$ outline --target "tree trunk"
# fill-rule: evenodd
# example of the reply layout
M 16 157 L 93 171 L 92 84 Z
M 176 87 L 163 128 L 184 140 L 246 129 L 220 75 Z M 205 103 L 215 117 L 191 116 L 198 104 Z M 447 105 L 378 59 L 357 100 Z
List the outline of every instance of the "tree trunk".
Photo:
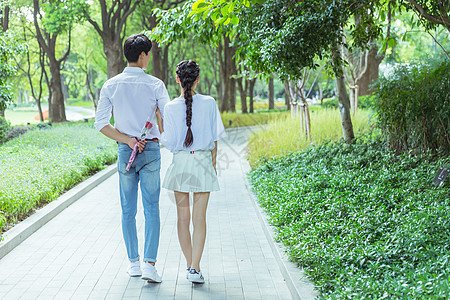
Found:
M 269 110 L 275 108 L 274 103 L 274 80 L 272 76 L 269 78 L 268 89 L 268 96 L 269 106 Z
M 243 114 L 244 114 L 248 113 L 247 108 L 247 101 L 246 101 L 249 82 L 250 81 L 242 78 L 238 78 L 240 79 L 236 79 L 240 95 L 241 105 L 241 110 Z
M 51 76 L 49 81 L 46 72 L 44 72 L 49 89 L 49 117 L 52 122 L 62 122 L 66 121 L 64 99 L 62 90 L 61 73 L 60 74 L 61 63 L 66 60 L 70 52 L 71 40 L 71 33 L 69 28 L 69 34 L 68 47 L 64 55 L 59 59 L 56 58 L 56 41 L 59 34 L 51 34 L 40 28 L 38 22 L 38 13 L 40 9 L 38 0 L 33 0 L 34 9 L 33 13 L 36 32 L 38 41 L 49 61 L 49 65 Z
M 254 79 L 249 80 L 249 100 L 250 110 L 249 108 L 250 113 L 254 113 L 254 89 L 257 78 L 252 78 Z
M 338 97 L 339 104 L 338 105 L 340 112 L 344 139 L 347 143 L 351 143 L 354 138 L 353 126 L 352 125 L 350 109 L 350 103 L 349 96 L 347 92 L 344 77 L 342 74 L 335 74 L 337 87 Z
M 50 84 L 50 89 L 52 90 L 51 109 L 51 115 L 48 116 L 52 122 L 62 122 L 66 121 L 64 98 L 62 88 L 61 76 L 60 69 L 60 63 L 54 59 L 50 59 L 50 71 L 51 75 Z
M 231 78 L 230 95 L 230 108 L 231 112 L 236 112 L 236 93 L 237 95 L 236 88 L 236 80 L 233 78 Z M 232 75 L 234 75 L 236 74 L 234 71 Z
M 87 21 L 92 24 L 95 29 L 101 37 L 103 42 L 103 49 L 107 59 L 107 77 L 110 78 L 122 72 L 126 64 L 123 57 L 123 43 L 122 32 L 128 18 L 135 10 L 137 6 L 142 1 L 120 0 L 116 0 L 108 3 L 111 7 L 107 7 L 106 0 L 98 0 L 100 3 L 101 11 L 102 27 L 88 15 L 87 17 Z
M 169 82 L 169 45 L 165 45 L 164 48 L 163 53 L 163 57 L 161 67 L 162 77 L 161 79 L 165 84 L 167 86 Z
M 355 86 L 350 85 L 349 88 L 349 94 L 350 108 L 352 112 L 355 112 Z
M 113 77 L 118 74 L 122 72 L 126 65 L 126 64 L 123 58 L 123 52 L 122 43 L 121 39 L 109 40 L 111 39 L 103 39 L 104 52 L 107 60 L 107 75 L 108 79 Z
M 289 89 L 289 85 L 287 80 L 284 81 L 285 95 L 285 103 L 287 110 L 290 110 L 291 109 L 290 104 L 291 100 L 290 99 L 289 93 L 290 95 Z
M 152 68 L 152 75 L 160 79 L 162 79 L 161 61 L 162 61 L 162 50 L 159 46 L 157 42 L 153 41 L 152 42 L 152 47 L 151 51 L 152 55 L 152 60 L 151 64 Z
M 383 58 L 378 57 L 377 52 L 378 54 L 378 48 L 375 44 L 369 51 L 367 58 L 367 70 L 361 78 L 358 83 L 359 90 L 358 94 L 359 96 L 370 95 L 373 93 L 373 89 L 369 86 L 378 80 L 379 74 L 379 66 Z
M 233 57 L 235 53 L 234 47 L 230 47 L 230 38 L 224 34 L 223 41 L 223 58 L 220 59 L 220 64 L 221 76 L 223 84 L 223 95 L 220 108 L 221 112 L 230 111 L 235 112 L 236 90 L 235 79 L 231 77 L 236 74 L 236 70 L 235 61 Z
M 350 104 L 349 96 L 347 92 L 346 87 L 344 76 L 344 65 L 341 60 L 342 55 L 338 47 L 342 46 L 336 46 L 332 48 L 332 52 L 334 67 L 334 71 L 336 79 L 336 83 L 338 96 L 338 105 L 340 112 L 342 129 L 343 131 L 343 136 L 346 143 L 351 143 L 354 138 L 354 134 L 353 127 L 351 119 Z
M 323 97 L 324 99 L 322 86 L 319 82 L 318 84 L 319 93 L 319 97 L 320 101 L 322 107 L 323 105 Z
M 4 11 L 0 11 L 2 13 L 2 17 L 0 18 L 1 28 L 2 26 L 2 31 L 5 32 L 8 30 L 9 26 L 9 18 L 10 8 L 9 6 L 5 6 L 3 10 Z

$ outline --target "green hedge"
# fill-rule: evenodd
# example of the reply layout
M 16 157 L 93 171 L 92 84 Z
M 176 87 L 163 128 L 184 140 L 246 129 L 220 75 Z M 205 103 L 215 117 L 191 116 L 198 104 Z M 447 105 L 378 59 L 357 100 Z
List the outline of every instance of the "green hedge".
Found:
M 357 142 L 353 145 L 339 144 L 326 144 L 268 162 L 251 171 L 250 179 L 259 201 L 270 217 L 270 223 L 275 226 L 277 239 L 284 243 L 291 258 L 302 266 L 325 298 L 368 299 L 449 299 L 450 293 L 450 181 L 437 190 L 431 183 L 434 176 L 440 166 L 450 166 L 450 157 L 436 161 L 429 156 L 397 156 L 379 141 L 373 142 Z
M 0 143 L 1 143 L 7 140 L 7 136 L 11 128 L 10 122 L 5 119 L 6 118 L 0 117 Z
M 446 155 L 450 154 L 450 62 L 446 61 L 435 64 L 429 63 L 417 65 L 400 65 L 387 77 L 381 77 L 377 83 L 377 99 L 374 104 L 378 114 L 379 125 L 391 147 L 398 152 L 414 150 L 416 152 L 424 152 L 429 151 L 440 152 Z
M 71 125 L 60 125 L 50 129 L 34 129 L 0 146 L 0 172 L 2 176 L 0 183 L 0 228 L 4 231 L 8 226 L 21 220 L 31 213 L 36 208 L 55 199 L 66 190 L 72 187 L 93 173 L 114 162 L 117 157 L 117 145 L 96 131 L 91 124 L 78 123 Z

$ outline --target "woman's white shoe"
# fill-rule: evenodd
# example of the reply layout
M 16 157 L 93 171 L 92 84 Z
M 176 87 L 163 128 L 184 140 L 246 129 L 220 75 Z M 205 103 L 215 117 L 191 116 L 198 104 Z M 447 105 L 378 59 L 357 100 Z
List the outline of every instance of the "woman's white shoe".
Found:
M 205 281 L 201 271 L 196 271 L 195 269 L 191 268 L 187 276 L 187 278 L 190 282 L 194 283 L 203 284 Z

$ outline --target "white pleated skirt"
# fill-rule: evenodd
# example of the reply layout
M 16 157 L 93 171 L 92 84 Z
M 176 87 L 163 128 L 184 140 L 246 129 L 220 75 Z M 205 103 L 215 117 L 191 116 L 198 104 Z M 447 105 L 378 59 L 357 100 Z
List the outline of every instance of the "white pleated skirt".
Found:
M 216 173 L 212 164 L 212 156 L 211 151 L 207 150 L 202 151 L 194 151 L 193 153 L 188 151 L 179 151 L 173 155 L 173 160 L 167 171 L 163 182 L 162 187 L 170 190 L 182 192 L 206 192 L 219 191 L 220 189 Z

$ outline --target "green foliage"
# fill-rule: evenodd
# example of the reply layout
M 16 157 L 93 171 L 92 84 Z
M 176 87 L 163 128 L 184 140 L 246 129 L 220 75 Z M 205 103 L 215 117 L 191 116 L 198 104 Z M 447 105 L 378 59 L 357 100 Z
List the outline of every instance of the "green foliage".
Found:
M 365 109 L 369 109 L 374 108 L 374 104 L 376 100 L 376 96 L 374 95 L 366 95 L 364 96 L 359 96 L 358 99 L 358 108 Z
M 106 165 L 115 162 L 117 155 L 117 145 L 94 130 L 93 124 L 79 123 L 72 125 L 65 125 L 55 126 L 51 129 L 36 129 L 28 132 L 0 146 L 0 172 L 2 176 L 0 183 L 0 229 L 5 230 L 7 226 L 21 220 L 38 207 L 55 199 L 65 191 Z
M 86 17 L 86 13 L 90 5 L 84 0 L 47 0 L 42 3 L 41 7 L 44 13 L 45 17 L 42 21 L 46 31 L 53 34 L 58 34 L 69 31 L 74 23 L 81 21 Z
M 16 69 L 12 61 L 14 55 L 20 52 L 24 52 L 26 48 L 25 45 L 21 44 L 17 41 L 17 37 L 9 32 L 4 32 L 0 31 L 0 110 L 5 110 L 7 106 L 13 102 L 13 88 L 10 83 L 10 78 L 16 73 Z
M 337 140 L 343 136 L 342 130 L 340 125 L 341 121 L 338 109 L 323 110 L 311 112 L 311 140 L 307 140 L 304 132 L 301 128 L 301 119 L 297 118 L 293 119 L 289 117 L 276 119 L 269 121 L 269 125 L 250 137 L 250 141 L 248 147 L 248 159 L 251 165 L 255 166 L 264 162 L 276 156 L 283 155 L 305 149 L 313 145 L 319 145 L 326 141 L 333 140 Z M 367 111 L 359 110 L 357 114 L 352 117 L 353 126 L 356 132 L 366 131 L 369 127 L 371 120 L 371 114 Z
M 358 1 L 358 5 L 354 5 L 353 1 L 317 1 L 313 0 L 305 1 L 275 0 L 277 1 L 266 1 L 262 4 L 256 4 L 247 9 L 242 10 L 243 15 L 239 24 L 240 37 L 246 46 L 244 50 L 243 46 L 237 51 L 245 51 L 250 65 L 253 69 L 267 74 L 276 73 L 281 77 L 301 78 L 305 67 L 313 68 L 317 67 L 316 61 L 329 54 L 331 49 L 339 44 L 343 37 L 343 28 L 349 21 L 350 16 L 357 14 L 365 21 L 351 27 L 351 33 L 355 46 L 366 46 L 367 42 L 374 39 L 380 34 L 381 30 L 373 15 L 368 11 L 375 11 L 379 1 Z M 340 62 L 335 60 L 335 65 Z
M 11 129 L 11 127 L 10 122 L 5 119 L 6 118 L 0 117 L 0 143 L 4 142 L 7 138 L 8 134 Z
M 234 0 L 230 1 L 222 0 L 214 0 L 210 1 L 202 0 L 196 0 L 192 6 L 192 10 L 190 16 L 195 15 L 193 14 L 206 16 L 210 12 L 211 17 L 217 27 L 220 27 L 223 23 L 223 25 L 227 25 L 231 23 L 234 25 L 239 25 L 239 12 L 245 7 L 250 7 L 251 5 L 264 3 L 264 0 Z
M 378 115 L 378 123 L 386 138 L 391 148 L 399 152 L 413 150 L 421 152 L 432 151 L 441 151 L 445 154 L 450 154 L 450 62 L 441 62 L 437 63 L 428 63 L 413 65 L 399 65 L 390 76 L 380 78 L 377 84 L 377 98 L 375 105 Z
M 259 201 L 270 216 L 270 223 L 275 226 L 277 239 L 284 243 L 291 258 L 302 266 L 324 298 L 335 299 L 448 299 L 450 295 L 450 182 L 436 190 L 431 182 L 439 167 L 450 164 L 449 157 L 436 161 L 429 156 L 396 155 L 385 147 L 381 140 L 348 144 L 343 143 L 333 144 L 329 143 L 287 156 L 272 160 L 251 171 L 250 179 Z
M 168 10 L 156 9 L 153 10 L 157 16 L 159 21 L 158 26 L 154 28 L 152 32 L 146 32 L 147 35 L 163 44 L 165 44 L 182 39 L 187 38 L 189 34 L 194 35 L 191 37 L 207 45 L 212 42 L 216 42 L 221 38 L 222 30 L 217 31 L 215 27 L 214 22 L 211 18 L 203 18 L 198 15 L 194 17 L 189 15 L 193 2 L 194 1 L 188 1 L 181 7 L 177 7 Z
M 338 108 L 338 100 L 335 96 L 335 98 L 327 99 L 329 100 L 324 100 L 323 104 L 323 108 L 329 109 L 330 108 Z

